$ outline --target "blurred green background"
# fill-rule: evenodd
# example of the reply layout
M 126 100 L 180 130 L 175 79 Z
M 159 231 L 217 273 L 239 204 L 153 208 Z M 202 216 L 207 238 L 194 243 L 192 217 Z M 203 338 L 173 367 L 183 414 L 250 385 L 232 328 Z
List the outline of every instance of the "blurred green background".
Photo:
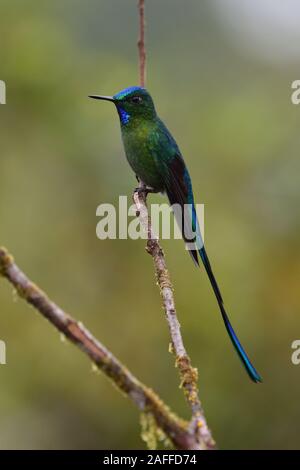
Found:
M 205 236 L 207 249 L 235 328 L 264 380 L 262 385 L 251 384 L 230 344 L 204 271 L 196 271 L 180 240 L 163 242 L 175 289 L 177 307 L 187 347 L 194 365 L 199 368 L 200 392 L 208 420 L 220 448 L 299 448 L 300 393 L 300 368 L 291 363 L 291 342 L 300 338 L 299 202 L 300 192 L 299 126 L 300 108 L 291 104 L 291 82 L 300 78 L 299 30 L 300 6 L 296 1 L 181 0 L 146 0 L 148 69 L 147 82 L 159 113 L 177 139 L 192 175 L 196 201 L 205 203 Z M 120 194 L 131 194 L 136 182 L 123 154 L 117 114 L 111 105 L 86 99 L 89 93 L 113 94 L 124 87 L 137 84 L 137 13 L 135 0 L 0 0 L 0 78 L 7 84 L 7 105 L 0 105 L 0 243 L 9 249 L 25 272 L 50 294 L 55 301 L 81 321 L 141 379 L 156 390 L 180 416 L 189 417 L 168 347 L 169 337 L 150 257 L 145 254 L 144 241 L 96 239 L 96 207 L 102 202 L 117 203 Z M 0 448 L 98 448 L 143 448 L 136 408 L 114 388 L 104 376 L 93 373 L 90 362 L 75 347 L 61 340 L 58 332 L 15 295 L 7 282 L 0 280 L 0 338 L 7 344 L 7 365 L 0 366 Z M 164 201 L 163 197 L 150 197 L 152 201 Z

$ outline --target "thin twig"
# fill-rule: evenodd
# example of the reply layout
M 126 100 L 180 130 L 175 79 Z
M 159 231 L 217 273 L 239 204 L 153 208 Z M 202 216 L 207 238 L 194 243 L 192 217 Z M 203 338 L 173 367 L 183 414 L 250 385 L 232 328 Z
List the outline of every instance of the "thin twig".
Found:
M 159 287 L 170 332 L 172 344 L 172 351 L 175 356 L 176 365 L 178 368 L 182 387 L 187 401 L 191 409 L 192 415 L 192 419 L 190 423 L 190 431 L 198 436 L 199 442 L 202 448 L 211 449 L 215 447 L 215 443 L 208 427 L 202 406 L 199 398 L 197 381 L 198 377 L 197 369 L 193 368 L 189 357 L 185 349 L 180 329 L 180 324 L 177 317 L 172 286 L 163 251 L 159 243 L 157 235 L 153 231 L 146 201 L 147 193 L 144 183 L 140 182 L 139 189 L 135 191 L 133 197 L 136 208 L 136 212 L 142 226 L 148 235 L 147 246 L 148 253 L 152 256 L 154 263 L 157 282 Z
M 144 87 L 146 83 L 146 59 L 145 36 L 145 7 L 144 0 L 139 0 L 138 2 L 139 16 L 139 37 L 138 41 L 139 61 L 139 65 L 140 85 L 142 87 Z
M 195 435 L 189 427 L 189 423 L 181 419 L 174 414 L 153 390 L 143 384 L 104 346 L 79 322 L 74 319 L 57 305 L 36 285 L 21 271 L 5 248 L 0 248 L 0 276 L 4 277 L 13 285 L 20 297 L 28 302 L 73 343 L 81 349 L 96 365 L 101 371 L 113 381 L 115 385 L 131 399 L 140 411 L 152 414 L 158 427 L 163 431 L 177 449 L 199 449 L 200 445 Z
M 211 449 L 215 447 L 215 443 L 207 424 L 199 397 L 197 384 L 198 378 L 198 373 L 197 369 L 192 367 L 191 361 L 185 349 L 180 329 L 180 324 L 177 317 L 172 286 L 163 251 L 159 244 L 158 238 L 154 233 L 152 229 L 151 222 L 148 212 L 146 198 L 147 198 L 146 185 L 140 180 L 139 191 L 135 191 L 133 197 L 136 207 L 136 212 L 139 217 L 141 223 L 148 235 L 147 248 L 148 253 L 152 256 L 154 263 L 157 280 L 163 301 L 163 305 L 169 327 L 172 343 L 172 350 L 174 353 L 177 366 L 180 374 L 181 384 L 192 413 L 192 418 L 189 427 L 190 431 L 197 437 L 201 448 Z M 139 0 L 138 4 L 139 14 L 139 39 L 138 43 L 139 59 L 140 81 L 141 86 L 144 86 L 145 82 L 146 52 L 145 41 L 145 9 L 144 0 Z

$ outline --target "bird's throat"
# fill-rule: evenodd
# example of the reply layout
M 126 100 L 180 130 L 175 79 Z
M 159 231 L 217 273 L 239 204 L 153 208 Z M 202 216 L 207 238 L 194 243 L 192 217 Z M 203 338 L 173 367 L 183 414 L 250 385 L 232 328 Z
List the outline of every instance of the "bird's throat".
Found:
M 118 107 L 118 111 L 120 119 L 122 125 L 127 125 L 129 123 L 130 117 L 129 113 L 122 108 L 123 107 Z

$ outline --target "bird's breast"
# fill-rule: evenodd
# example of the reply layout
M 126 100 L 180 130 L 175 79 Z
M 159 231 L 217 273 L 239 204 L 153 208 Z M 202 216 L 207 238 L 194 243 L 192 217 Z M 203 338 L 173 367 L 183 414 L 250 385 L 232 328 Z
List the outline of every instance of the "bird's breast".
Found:
M 163 191 L 164 187 L 162 179 L 156 161 L 157 161 L 156 156 L 157 148 L 152 128 L 148 125 L 140 125 L 132 129 L 122 130 L 122 134 L 126 156 L 131 167 L 140 180 L 158 191 Z

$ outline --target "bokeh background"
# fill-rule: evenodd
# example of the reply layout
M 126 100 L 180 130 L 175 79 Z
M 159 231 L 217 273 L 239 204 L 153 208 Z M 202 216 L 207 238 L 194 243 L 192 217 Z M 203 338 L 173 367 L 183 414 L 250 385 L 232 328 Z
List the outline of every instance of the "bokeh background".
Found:
M 177 306 L 187 347 L 194 363 L 199 368 L 201 397 L 216 440 L 220 448 L 299 448 L 300 393 L 300 368 L 291 363 L 291 341 L 300 338 L 299 249 L 300 107 L 291 104 L 291 82 L 299 78 L 300 6 L 297 0 L 201 0 L 150 0 L 146 2 L 147 25 L 148 85 L 160 114 L 177 139 L 192 175 L 196 200 L 205 204 L 205 242 L 235 328 L 264 380 L 262 385 L 251 384 L 230 344 L 204 271 L 196 271 L 181 241 L 163 241 L 174 284 Z M 136 181 L 124 158 L 116 112 L 108 103 L 93 102 L 86 97 L 91 93 L 113 94 L 124 87 L 137 84 L 137 13 L 135 0 L 0 0 L 0 78 L 7 84 L 7 105 L 0 105 L 0 243 L 12 251 L 19 265 L 64 308 L 78 318 L 140 378 L 157 391 L 181 416 L 189 417 L 168 347 L 169 337 L 150 258 L 145 254 L 144 241 L 118 240 L 99 241 L 96 237 L 96 207 L 102 202 L 117 203 L 120 193 L 130 196 Z M 7 365 L 0 366 L 0 448 L 23 449 L 86 448 L 111 449 L 144 448 L 140 433 L 138 411 L 101 375 L 94 373 L 88 360 L 76 348 L 61 339 L 55 329 L 19 299 L 5 281 L 0 281 L 0 338 L 7 344 Z M 162 197 L 151 196 L 152 201 L 163 201 Z

